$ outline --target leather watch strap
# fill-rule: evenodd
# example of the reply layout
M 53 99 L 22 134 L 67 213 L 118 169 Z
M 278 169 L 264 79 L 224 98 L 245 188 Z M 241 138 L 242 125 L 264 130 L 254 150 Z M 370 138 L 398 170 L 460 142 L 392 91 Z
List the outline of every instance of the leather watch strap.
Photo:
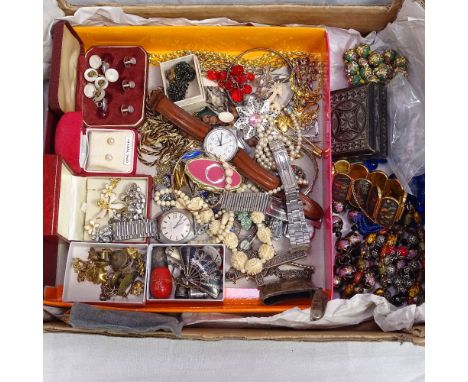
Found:
M 194 117 L 167 98 L 162 90 L 156 90 L 152 92 L 150 99 L 150 104 L 154 111 L 160 113 L 163 117 L 183 131 L 187 135 L 200 141 L 202 141 L 210 129 L 208 125 Z M 236 167 L 240 174 L 266 190 L 271 190 L 281 186 L 281 180 L 276 176 L 262 167 L 247 154 L 243 149 L 239 149 L 236 155 L 231 162 Z M 304 194 L 299 194 L 304 206 L 304 213 L 307 218 L 314 220 L 320 220 L 323 216 L 323 210 L 319 204 Z

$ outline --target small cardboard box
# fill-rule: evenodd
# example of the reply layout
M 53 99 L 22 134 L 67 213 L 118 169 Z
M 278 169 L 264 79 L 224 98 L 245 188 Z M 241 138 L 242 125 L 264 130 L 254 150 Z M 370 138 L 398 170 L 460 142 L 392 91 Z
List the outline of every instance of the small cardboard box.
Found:
M 150 303 L 180 302 L 191 303 L 189 302 L 212 303 L 220 302 L 224 301 L 225 275 L 225 246 L 217 244 L 184 244 L 180 245 L 174 244 L 152 244 L 148 245 L 147 260 L 146 300 Z M 222 273 L 222 282 L 221 293 L 216 298 L 196 299 L 186 299 L 176 298 L 175 295 L 176 284 L 173 277 L 173 284 L 171 296 L 166 299 L 160 299 L 153 297 L 150 290 L 151 274 L 153 269 L 152 266 L 152 254 L 153 248 L 158 247 L 166 248 L 173 247 L 180 250 L 183 247 L 194 247 L 202 249 L 207 246 L 218 248 L 221 253 L 221 257 L 220 258 L 222 262 L 220 269 Z
M 73 259 L 78 258 L 86 262 L 90 248 L 94 248 L 97 250 L 105 248 L 109 248 L 113 250 L 125 248 L 129 248 L 128 244 L 104 243 L 72 242 L 69 247 L 67 262 L 64 279 L 62 300 L 65 302 L 85 302 L 105 304 L 126 304 L 131 305 L 133 304 L 140 305 L 145 303 L 145 288 L 140 296 L 135 296 L 130 294 L 126 297 L 114 296 L 110 299 L 106 301 L 101 301 L 99 297 L 101 290 L 100 285 L 88 281 L 78 282 L 77 278 L 77 274 L 73 269 Z M 137 249 L 142 254 L 144 261 L 146 261 L 147 245 L 136 244 L 131 246 Z M 144 278 L 137 278 L 145 283 L 146 273 Z
M 160 63 L 161 75 L 165 94 L 168 95 L 167 91 L 169 86 L 169 82 L 166 75 L 167 71 L 174 67 L 178 62 L 186 62 L 195 70 L 196 76 L 189 84 L 185 98 L 174 103 L 189 112 L 197 112 L 206 107 L 206 94 L 201 79 L 202 79 L 200 65 L 198 59 L 195 55 L 191 54 L 186 56 Z

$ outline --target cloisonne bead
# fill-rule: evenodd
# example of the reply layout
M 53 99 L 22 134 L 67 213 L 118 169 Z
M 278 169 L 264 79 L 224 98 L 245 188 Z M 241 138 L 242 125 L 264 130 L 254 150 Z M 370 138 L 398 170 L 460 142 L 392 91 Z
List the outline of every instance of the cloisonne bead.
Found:
M 333 215 L 332 220 L 333 229 L 333 233 L 336 233 L 341 231 L 343 227 L 343 221 L 341 217 L 336 215 Z
M 418 245 L 419 241 L 419 240 L 416 234 L 411 234 L 407 236 L 408 245 L 413 246 L 414 246 Z
M 394 259 L 390 256 L 386 256 L 382 259 L 383 263 L 383 264 L 387 265 L 385 266 L 392 264 L 393 260 Z
M 348 254 L 344 253 L 345 254 L 339 254 L 335 256 L 335 262 L 340 265 L 351 265 L 352 261 L 352 257 Z
M 346 239 L 341 239 L 336 242 L 335 247 L 339 254 L 345 252 L 350 249 L 351 245 L 350 241 Z
M 356 268 L 355 267 L 350 265 L 345 265 L 347 266 L 341 266 L 336 270 L 337 275 L 343 278 L 352 278 L 355 272 L 356 272 Z
M 360 285 L 355 285 L 353 289 L 354 294 L 360 294 L 364 292 L 364 288 Z
M 366 272 L 364 273 L 363 284 L 366 289 L 371 289 L 375 287 L 376 283 L 376 279 L 373 273 L 370 272 Z
M 398 276 L 397 276 L 393 278 L 392 282 L 394 287 L 398 288 L 399 287 L 403 285 L 404 283 L 404 281 L 402 277 Z
M 355 284 L 359 284 L 364 274 L 360 269 L 359 271 L 358 271 L 354 274 L 353 281 Z
M 364 244 L 361 245 L 359 251 L 359 256 L 360 256 L 365 259 L 371 259 L 371 257 L 369 247 L 368 245 L 364 243 Z
M 347 216 L 349 221 L 355 223 L 356 223 L 361 215 L 362 215 L 361 212 L 354 210 L 352 210 L 348 212 Z
M 373 75 L 373 71 L 371 67 L 367 66 L 362 66 L 361 68 L 360 66 L 359 75 L 365 80 L 366 80 L 371 76 Z
M 408 255 L 408 249 L 406 247 L 402 246 L 398 247 L 397 246 L 396 251 L 397 255 L 401 257 L 407 257 Z
M 345 68 L 346 74 L 352 76 L 358 74 L 359 74 L 359 65 L 356 61 L 352 61 L 345 64 Z
M 388 79 L 392 71 L 392 68 L 389 66 L 385 64 L 381 64 L 374 68 L 373 73 L 379 80 L 384 80 Z
M 387 245 L 385 245 L 380 249 L 379 254 L 381 258 L 383 258 L 389 255 L 390 255 L 391 251 L 392 251 L 391 246 Z
M 392 264 L 390 264 L 386 266 L 386 270 L 385 271 L 386 275 L 391 276 L 393 276 L 396 272 L 396 267 Z
M 369 245 L 375 242 L 377 235 L 374 233 L 372 233 L 368 235 L 366 239 L 367 244 L 369 244 Z
M 407 298 L 405 294 L 397 294 L 391 298 L 390 301 L 393 305 L 398 306 L 402 305 L 406 300 Z
M 359 75 L 356 75 L 348 77 L 348 81 L 351 85 L 356 86 L 365 83 L 365 82 L 361 76 Z
M 357 54 L 361 57 L 366 58 L 369 56 L 371 49 L 370 51 L 370 47 L 368 44 L 362 43 L 355 47 L 355 50 Z
M 332 206 L 333 212 L 336 213 L 342 213 L 344 210 L 344 204 L 341 202 L 339 202 L 333 201 Z
M 388 301 L 391 297 L 391 293 L 389 291 L 384 288 L 378 288 L 374 293 L 375 295 L 383 297 L 387 299 Z
M 356 49 L 346 49 L 343 55 L 343 59 L 348 62 L 356 61 L 358 59 L 358 55 L 355 50 Z
M 386 238 L 385 237 L 384 235 L 378 235 L 375 239 L 375 245 L 379 247 L 383 246 L 385 243 Z
M 392 49 L 386 49 L 383 54 L 383 58 L 385 62 L 386 63 L 390 65 L 394 62 L 397 55 L 396 51 Z
M 408 267 L 414 271 L 417 271 L 421 269 L 421 264 L 418 260 L 414 259 L 408 262 Z
M 384 288 L 390 287 L 392 284 L 392 279 L 389 277 L 385 276 L 381 278 L 380 283 Z
M 384 62 L 384 60 L 383 56 L 380 52 L 374 51 L 372 52 L 371 52 L 368 58 L 369 64 L 374 67 L 376 67 L 382 63 Z
M 398 240 L 397 236 L 393 234 L 389 234 L 391 235 L 388 235 L 385 244 L 386 244 L 390 246 L 393 246 L 397 244 L 397 240 Z
M 417 296 L 421 293 L 421 286 L 419 284 L 415 284 L 411 286 L 408 291 L 408 296 L 412 298 L 416 297 Z
M 346 237 L 353 246 L 361 243 L 362 240 L 360 235 L 356 233 L 352 233 Z
M 406 261 L 403 259 L 401 259 L 397 261 L 396 266 L 397 270 L 401 270 L 405 268 L 406 266 Z
M 367 78 L 367 81 L 370 83 L 377 83 L 381 82 L 378 77 L 373 74 Z
M 407 256 L 409 259 L 413 259 L 417 257 L 419 254 L 418 250 L 416 249 L 410 249 L 408 252 L 408 256 Z
M 379 256 L 379 249 L 376 247 L 374 247 L 370 249 L 370 254 L 371 258 L 377 259 Z
M 395 59 L 394 63 L 396 67 L 407 68 L 408 63 L 406 57 L 402 56 L 397 56 Z
M 335 288 L 337 289 L 338 288 L 342 285 L 343 281 L 341 277 L 335 274 L 333 279 L 333 283 L 334 287 Z
M 361 67 L 370 67 L 368 62 L 367 59 L 363 58 L 359 58 L 358 61 L 358 65 Z
M 359 258 L 356 265 L 359 270 L 362 271 L 366 270 L 370 265 L 370 263 L 369 261 L 362 258 Z
M 342 297 L 346 299 L 352 297 L 354 294 L 354 284 L 352 283 L 348 284 L 346 284 L 343 288 L 342 293 Z

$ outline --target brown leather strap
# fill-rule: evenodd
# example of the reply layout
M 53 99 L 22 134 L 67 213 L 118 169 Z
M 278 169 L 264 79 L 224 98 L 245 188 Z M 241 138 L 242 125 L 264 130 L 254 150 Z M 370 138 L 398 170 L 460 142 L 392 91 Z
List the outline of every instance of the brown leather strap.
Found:
M 165 96 L 163 90 L 156 90 L 151 93 L 150 103 L 153 109 L 188 135 L 200 141 L 202 141 L 210 129 L 208 125 L 193 116 L 175 104 Z M 262 167 L 247 154 L 243 149 L 239 149 L 232 161 L 239 173 L 264 189 L 269 190 L 275 189 L 281 185 L 280 179 L 267 170 Z M 306 217 L 313 220 L 320 220 L 323 216 L 323 211 L 320 205 L 305 195 L 301 194 L 301 199 L 304 204 L 304 212 Z

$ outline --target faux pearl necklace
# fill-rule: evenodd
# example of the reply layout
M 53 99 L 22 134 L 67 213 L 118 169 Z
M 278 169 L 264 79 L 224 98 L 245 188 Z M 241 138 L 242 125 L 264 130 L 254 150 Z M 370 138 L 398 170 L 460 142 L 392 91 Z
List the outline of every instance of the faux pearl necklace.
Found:
M 302 131 L 299 123 L 294 113 L 287 113 L 290 117 L 297 135 L 297 146 L 287 135 L 280 133 L 277 128 L 276 130 L 274 117 L 268 117 L 269 122 L 269 126 L 265 129 L 261 126 L 258 127 L 258 137 L 259 139 L 256 147 L 255 156 L 258 163 L 263 167 L 269 170 L 275 170 L 276 165 L 269 147 L 268 142 L 274 139 L 281 139 L 288 150 L 288 154 L 291 161 L 301 158 L 302 135 Z

